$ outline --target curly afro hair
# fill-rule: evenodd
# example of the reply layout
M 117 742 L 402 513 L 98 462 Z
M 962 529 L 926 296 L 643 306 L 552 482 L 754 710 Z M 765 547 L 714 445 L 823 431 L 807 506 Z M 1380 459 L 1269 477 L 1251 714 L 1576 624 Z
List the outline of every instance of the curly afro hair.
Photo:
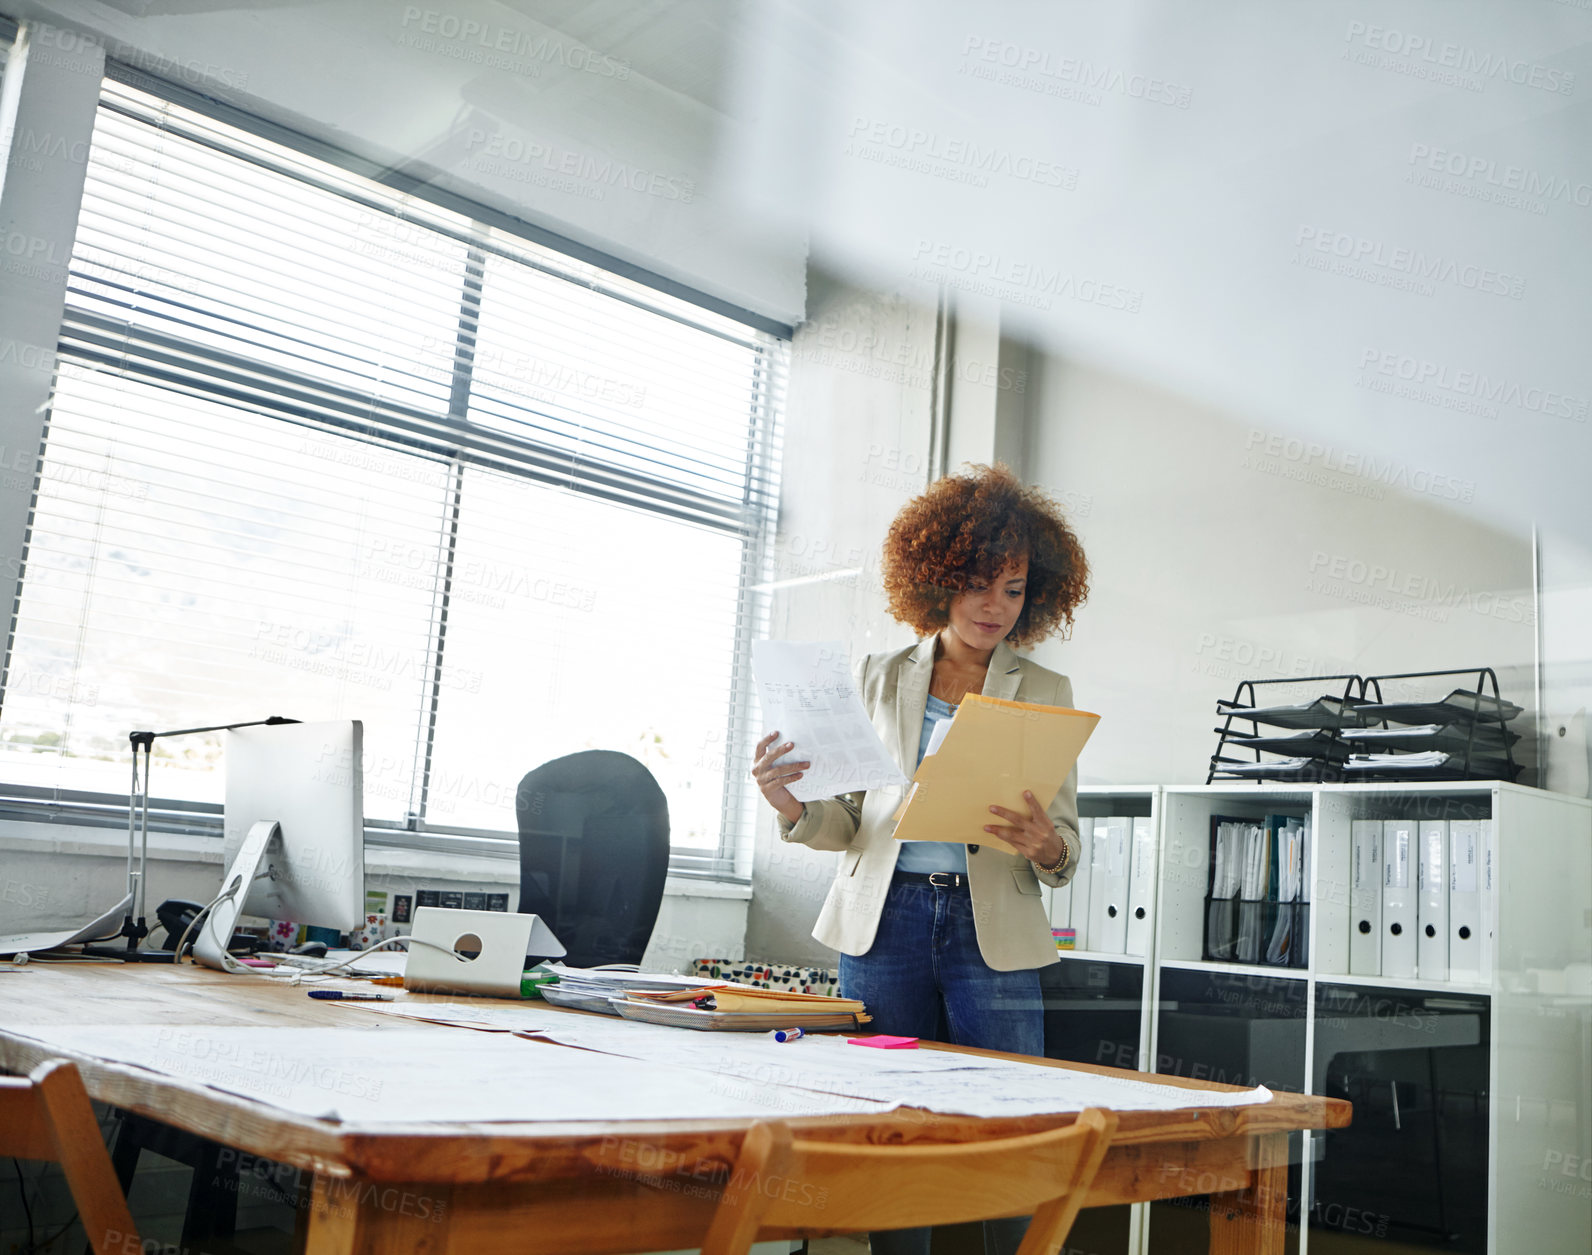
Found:
M 1071 633 L 1074 611 L 1088 597 L 1088 566 L 1079 541 L 1055 503 L 1040 488 L 1025 487 L 1006 465 L 976 466 L 938 480 L 899 512 L 888 531 L 882 558 L 883 582 L 891 615 L 926 636 L 947 626 L 951 600 L 974 583 L 990 583 L 1014 560 L 1026 553 L 1029 563 L 1025 604 L 1007 640 L 1014 645 L 1034 644 L 1061 629 L 1064 638 Z

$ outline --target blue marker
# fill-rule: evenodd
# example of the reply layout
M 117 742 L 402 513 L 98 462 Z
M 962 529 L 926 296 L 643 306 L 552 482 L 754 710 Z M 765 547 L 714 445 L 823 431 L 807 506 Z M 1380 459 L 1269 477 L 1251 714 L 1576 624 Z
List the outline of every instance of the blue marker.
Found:
M 782 1043 L 799 1039 L 805 1035 L 804 1030 L 799 1027 L 789 1029 L 773 1031 L 772 1035 L 776 1042 Z

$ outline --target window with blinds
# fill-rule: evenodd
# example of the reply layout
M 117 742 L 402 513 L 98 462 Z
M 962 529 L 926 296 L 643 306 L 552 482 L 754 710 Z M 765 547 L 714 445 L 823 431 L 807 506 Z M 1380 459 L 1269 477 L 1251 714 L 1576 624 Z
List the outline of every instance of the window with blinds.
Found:
M 678 870 L 744 873 L 753 813 L 747 783 L 749 643 L 761 625 L 775 503 L 783 341 L 766 331 L 417 196 L 402 194 L 331 161 L 153 93 L 147 82 L 106 81 L 96 122 L 0 719 L 0 771 L 8 784 L 88 797 L 126 790 L 128 731 L 214 724 L 276 715 L 363 719 L 365 809 L 370 823 L 418 832 L 512 834 L 517 780 L 539 763 L 586 747 L 628 751 L 652 768 L 669 799 Z M 152 793 L 183 804 L 221 800 L 220 734 L 155 742 Z

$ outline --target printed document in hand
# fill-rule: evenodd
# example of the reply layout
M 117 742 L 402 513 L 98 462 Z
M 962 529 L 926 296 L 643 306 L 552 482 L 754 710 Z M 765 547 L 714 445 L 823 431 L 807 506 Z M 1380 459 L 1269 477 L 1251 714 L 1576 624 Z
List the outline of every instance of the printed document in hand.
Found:
M 795 748 L 788 761 L 810 761 L 812 765 L 788 790 L 799 801 L 808 802 L 858 790 L 905 785 L 907 781 L 873 727 L 852 682 L 846 649 L 839 642 L 809 643 L 762 640 L 753 642 L 753 661 L 766 731 L 778 730 L 780 743 L 792 742 Z

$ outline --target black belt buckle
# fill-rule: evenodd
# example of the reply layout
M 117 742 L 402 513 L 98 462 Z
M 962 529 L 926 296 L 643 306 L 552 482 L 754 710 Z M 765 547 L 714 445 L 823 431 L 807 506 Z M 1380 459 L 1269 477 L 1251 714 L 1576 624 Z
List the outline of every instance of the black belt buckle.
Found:
M 960 873 L 934 872 L 928 874 L 928 883 L 937 888 L 962 888 L 963 878 Z

